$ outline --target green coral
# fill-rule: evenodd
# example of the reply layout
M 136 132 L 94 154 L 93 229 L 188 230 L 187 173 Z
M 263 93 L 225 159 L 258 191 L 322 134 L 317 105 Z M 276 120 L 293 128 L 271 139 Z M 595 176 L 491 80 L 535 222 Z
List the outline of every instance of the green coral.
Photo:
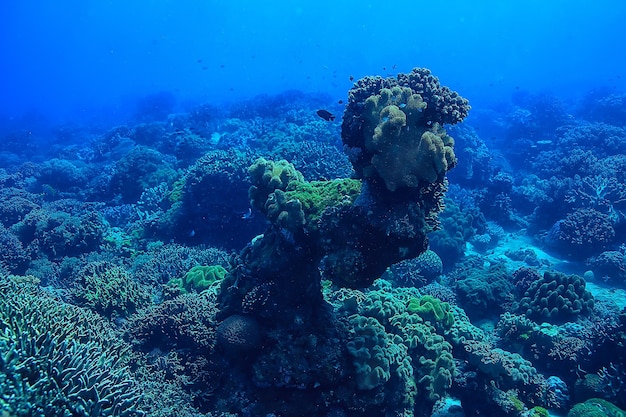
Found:
M 626 411 L 622 410 L 613 404 L 605 400 L 597 398 L 593 398 L 581 403 L 577 404 L 571 409 L 567 415 L 567 417 L 626 417 Z
M 353 358 L 353 363 L 356 368 L 357 382 L 358 388 L 364 390 L 370 390 L 387 382 L 391 377 L 391 366 L 394 359 L 391 355 L 390 347 L 393 341 L 386 332 L 384 327 L 373 317 L 365 317 L 357 315 L 353 315 L 348 318 L 353 326 L 353 330 L 355 335 L 347 345 L 347 350 Z
M 353 179 L 337 179 L 329 181 L 291 182 L 286 193 L 287 198 L 300 201 L 302 210 L 305 217 L 305 222 L 308 228 L 315 228 L 318 221 L 324 210 L 329 207 L 335 207 L 352 204 L 361 192 L 361 182 Z
M 417 187 L 426 183 L 432 183 L 442 178 L 456 163 L 456 158 L 453 150 L 454 140 L 436 123 L 429 127 L 423 121 L 423 112 L 427 105 L 419 94 L 414 94 L 410 88 L 396 86 L 391 89 L 384 89 L 365 100 L 364 118 L 365 122 L 365 148 L 373 154 L 371 166 L 384 181 L 387 188 L 392 191 L 402 187 Z M 365 172 L 368 177 L 373 174 Z
M 263 158 L 259 158 L 255 162 L 248 170 L 250 180 L 252 184 L 249 190 L 249 196 L 252 206 L 260 210 L 265 213 L 265 206 L 270 194 L 277 190 L 285 191 L 290 183 L 294 181 L 301 182 L 305 181 L 303 175 L 290 163 L 285 160 L 281 160 L 277 162 L 267 160 Z
M 549 413 L 545 408 L 538 406 L 536 406 L 531 409 L 530 409 L 528 413 L 528 417 L 549 417 Z
M 404 369 L 409 371 L 400 378 L 405 391 L 403 403 L 435 403 L 451 386 L 456 369 L 452 353 L 452 346 L 445 340 L 446 328 L 454 323 L 454 317 L 447 316 L 450 311 L 449 305 L 429 296 L 425 296 L 421 312 L 409 311 L 408 306 L 412 301 L 421 299 L 418 290 L 410 288 L 384 288 L 358 294 L 356 300 L 351 299 L 351 303 L 356 301 L 358 314 L 351 316 L 351 320 L 366 320 L 377 329 L 378 346 L 383 346 L 382 350 L 387 356 L 396 358 L 394 363 L 406 363 Z M 381 356 L 380 349 L 376 350 L 368 348 L 371 356 Z M 398 383 L 392 371 L 389 384 Z M 436 321 L 434 309 L 443 320 Z M 385 281 L 379 280 L 379 284 L 383 285 Z
M 317 181 L 307 182 L 299 171 L 291 164 L 284 160 L 274 162 L 259 158 L 249 169 L 249 173 L 252 184 L 249 191 L 251 205 L 263 212 L 268 219 L 274 224 L 293 233 L 297 232 L 304 227 L 309 231 L 317 230 L 317 222 L 326 208 L 352 204 L 360 192 L 361 186 L 360 181 L 349 179 L 337 179 L 329 181 Z
M 429 295 L 425 295 L 419 298 L 411 298 L 407 305 L 407 312 L 416 313 L 436 327 L 439 323 L 444 329 L 449 329 L 454 323 L 454 316 L 451 310 L 449 303 L 440 301 L 440 300 Z
M 228 272 L 225 268 L 219 265 L 204 266 L 198 265 L 193 267 L 185 274 L 183 278 L 177 278 L 169 281 L 169 285 L 170 285 L 180 288 L 181 293 L 200 292 L 213 287 L 218 283 L 222 281 Z
M 265 206 L 266 217 L 273 223 L 284 229 L 294 232 L 299 230 L 305 223 L 305 215 L 302 208 L 302 204 L 298 199 L 290 198 L 288 194 L 278 188 L 268 196 Z

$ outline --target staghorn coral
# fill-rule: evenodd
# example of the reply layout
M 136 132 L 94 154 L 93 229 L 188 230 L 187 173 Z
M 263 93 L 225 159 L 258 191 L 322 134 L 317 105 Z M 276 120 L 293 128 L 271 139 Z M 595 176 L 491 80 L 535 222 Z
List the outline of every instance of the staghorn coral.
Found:
M 106 261 L 95 261 L 87 264 L 74 274 L 75 278 L 73 287 L 69 291 L 71 300 L 74 304 L 86 307 L 106 317 L 113 319 L 120 317 L 127 317 L 151 303 L 151 295 L 148 288 L 140 283 L 133 280 L 128 271 L 122 267 Z
M 65 304 L 27 282 L 17 283 L 13 280 L 3 279 L 0 283 L 0 290 L 4 296 L 0 299 L 0 407 L 2 411 L 14 416 L 53 415 L 68 415 L 137 416 L 144 415 L 136 406 L 140 399 L 137 385 L 125 364 L 125 356 L 112 330 L 101 321 L 77 307 Z

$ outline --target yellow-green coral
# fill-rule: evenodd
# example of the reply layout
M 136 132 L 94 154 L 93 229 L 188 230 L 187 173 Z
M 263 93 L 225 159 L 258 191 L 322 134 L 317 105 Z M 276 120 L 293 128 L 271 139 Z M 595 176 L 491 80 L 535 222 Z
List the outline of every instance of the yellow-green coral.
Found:
M 324 210 L 329 207 L 336 207 L 348 204 L 352 204 L 360 192 L 361 185 L 359 181 L 351 179 L 337 179 L 329 181 L 317 181 L 307 182 L 299 171 L 291 164 L 284 160 L 276 162 L 259 158 L 249 169 L 250 178 L 252 183 L 249 194 L 252 205 L 263 212 L 271 222 L 293 233 L 305 226 L 310 230 L 317 229 L 317 222 Z
M 292 164 L 284 160 L 276 162 L 267 160 L 263 158 L 260 158 L 248 169 L 250 180 L 252 184 L 249 191 L 249 195 L 252 206 L 264 211 L 264 206 L 269 195 L 276 190 L 280 190 L 285 191 L 290 182 L 294 181 L 299 182 L 304 182 L 304 177 Z
M 449 303 L 443 302 L 429 295 L 425 295 L 419 298 L 414 298 L 410 299 L 407 305 L 407 311 L 418 314 L 424 319 L 429 321 L 434 326 L 438 328 L 441 327 L 448 330 L 454 323 L 454 316 L 451 310 Z
M 180 288 L 182 293 L 195 292 L 200 292 L 213 287 L 223 279 L 227 273 L 226 269 L 219 265 L 206 266 L 198 265 L 193 267 L 187 272 L 183 278 L 178 278 L 170 280 L 169 284 Z
M 454 142 L 438 124 L 429 125 L 423 121 L 423 111 L 427 106 L 419 94 L 414 94 L 410 88 L 397 86 L 390 89 L 382 89 L 380 94 L 370 96 L 365 102 L 364 118 L 365 122 L 365 148 L 373 154 L 371 161 L 372 168 L 384 181 L 387 188 L 392 191 L 402 187 L 417 187 L 426 183 L 432 183 L 441 178 L 457 163 L 453 150 Z M 373 172 L 365 172 L 365 176 L 372 176 Z
M 306 223 L 308 228 L 315 228 L 316 224 L 324 210 L 329 207 L 334 207 L 352 204 L 359 194 L 361 189 L 361 185 L 360 181 L 352 179 L 338 179 L 329 181 L 295 182 L 291 182 L 286 193 L 289 199 L 297 199 L 301 204 Z

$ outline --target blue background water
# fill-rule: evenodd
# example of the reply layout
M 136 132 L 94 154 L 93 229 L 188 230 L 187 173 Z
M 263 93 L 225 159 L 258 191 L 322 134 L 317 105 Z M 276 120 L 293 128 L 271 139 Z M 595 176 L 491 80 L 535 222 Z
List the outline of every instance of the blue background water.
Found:
M 406 72 L 415 66 L 429 67 L 447 85 L 469 98 L 473 105 L 505 99 L 517 89 L 556 92 L 562 98 L 581 95 L 593 88 L 604 87 L 624 90 L 626 57 L 619 45 L 626 37 L 626 3 L 617 0 L 583 1 L 464 1 L 460 0 L 372 2 L 354 1 L 206 1 L 126 0 L 44 1 L 3 1 L 0 5 L 0 114 L 5 122 L 19 117 L 25 112 L 37 113 L 56 121 L 99 117 L 123 118 L 130 100 L 151 93 L 170 90 L 181 102 L 190 99 L 218 103 L 262 93 L 274 93 L 289 89 L 328 93 L 342 99 L 351 85 L 349 77 Z

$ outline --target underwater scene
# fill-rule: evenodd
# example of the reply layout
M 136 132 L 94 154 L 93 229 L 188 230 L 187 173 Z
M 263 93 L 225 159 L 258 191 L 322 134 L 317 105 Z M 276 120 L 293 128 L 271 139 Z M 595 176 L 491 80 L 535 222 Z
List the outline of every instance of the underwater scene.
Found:
M 54 416 L 239 417 L 626 417 L 626 56 L 620 49 L 626 35 L 626 4 L 615 0 L 583 1 L 351 1 L 85 0 L 25 1 L 0 4 L 0 392 L 0 417 Z

